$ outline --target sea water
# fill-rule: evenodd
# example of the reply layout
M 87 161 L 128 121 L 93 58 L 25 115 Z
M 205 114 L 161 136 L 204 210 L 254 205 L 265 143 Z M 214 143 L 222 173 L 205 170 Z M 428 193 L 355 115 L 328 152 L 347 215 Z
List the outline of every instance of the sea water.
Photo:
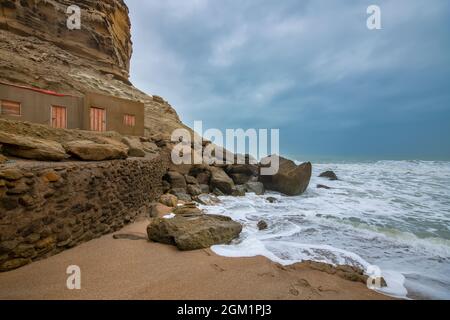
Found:
M 375 266 L 381 270 L 382 275 L 386 280 L 389 287 L 379 290 L 390 296 L 415 299 L 450 299 L 450 162 L 400 161 L 379 161 L 360 163 L 329 163 L 315 164 L 312 180 L 306 193 L 296 197 L 288 197 L 275 193 L 258 196 L 251 194 L 241 198 L 222 197 L 220 206 L 203 206 L 209 213 L 226 215 L 244 224 L 244 229 L 240 238 L 230 245 L 212 247 L 213 251 L 220 255 L 231 257 L 248 257 L 261 255 L 284 265 L 310 260 L 338 265 L 344 264 L 357 266 L 366 270 Z M 317 177 L 322 171 L 332 170 L 339 176 L 339 182 Z M 256 224 L 263 219 L 269 224 L 269 230 L 259 231 Z M 319 183 L 333 188 L 329 190 L 316 188 Z M 270 195 L 279 201 L 270 204 L 266 199 Z

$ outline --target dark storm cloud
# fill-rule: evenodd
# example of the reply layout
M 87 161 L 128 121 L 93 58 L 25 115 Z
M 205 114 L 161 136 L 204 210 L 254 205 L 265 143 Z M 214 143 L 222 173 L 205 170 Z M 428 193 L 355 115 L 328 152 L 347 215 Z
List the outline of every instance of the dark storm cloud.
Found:
M 297 0 L 272 1 L 152 0 L 126 0 L 131 13 L 134 47 L 132 66 L 132 79 L 134 84 L 150 93 L 162 95 L 173 104 L 185 122 L 190 125 L 196 120 L 203 120 L 206 127 L 223 128 L 281 128 L 282 152 L 293 156 L 330 155 L 342 156 L 423 158 L 450 157 L 450 3 L 446 0 L 353 1 Z M 382 30 L 369 31 L 366 26 L 366 8 L 372 4 L 380 5 L 382 12 Z

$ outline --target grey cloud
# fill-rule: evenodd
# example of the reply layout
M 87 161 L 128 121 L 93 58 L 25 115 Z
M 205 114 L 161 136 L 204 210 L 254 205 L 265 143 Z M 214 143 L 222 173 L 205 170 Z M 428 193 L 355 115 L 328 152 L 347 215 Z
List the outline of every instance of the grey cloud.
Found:
M 161 94 L 174 105 L 184 121 L 190 125 L 196 120 L 203 120 L 208 127 L 221 128 L 281 128 L 282 152 L 293 155 L 325 155 L 382 157 L 450 157 L 450 125 L 445 119 L 450 119 L 450 47 L 448 31 L 450 4 L 447 0 L 428 1 L 422 0 L 376 1 L 382 9 L 383 30 L 369 31 L 366 27 L 366 8 L 374 1 L 329 1 L 323 0 L 305 1 L 291 0 L 279 1 L 145 0 L 125 0 L 130 8 L 133 27 L 134 54 L 132 64 L 132 81 L 147 92 Z M 415 144 L 408 141 L 422 141 L 426 144 Z

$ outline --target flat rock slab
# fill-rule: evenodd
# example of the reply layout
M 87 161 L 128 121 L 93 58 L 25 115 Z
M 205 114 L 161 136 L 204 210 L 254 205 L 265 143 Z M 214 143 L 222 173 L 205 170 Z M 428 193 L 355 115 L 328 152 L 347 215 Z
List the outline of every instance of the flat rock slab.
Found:
M 82 160 L 89 161 L 101 161 L 105 160 L 126 159 L 128 155 L 128 149 L 125 145 L 113 144 L 103 144 L 95 143 L 91 141 L 73 141 L 65 144 L 64 146 L 67 152 L 72 155 Z
M 148 239 L 144 236 L 142 236 L 131 234 L 117 234 L 113 235 L 113 238 L 117 240 L 130 240 L 134 241 L 141 240 L 146 240 Z
M 60 143 L 53 141 L 12 134 L 0 131 L 0 144 L 3 145 L 3 153 L 21 158 L 28 159 L 46 161 L 59 161 L 69 157 Z
M 242 225 L 228 217 L 216 215 L 211 215 L 196 214 L 192 215 L 177 215 L 170 219 L 160 218 L 162 219 L 154 219 L 147 228 L 148 237 L 152 241 L 176 246 L 179 250 L 186 251 L 208 248 L 214 245 L 230 243 L 233 239 L 237 238 L 242 231 Z

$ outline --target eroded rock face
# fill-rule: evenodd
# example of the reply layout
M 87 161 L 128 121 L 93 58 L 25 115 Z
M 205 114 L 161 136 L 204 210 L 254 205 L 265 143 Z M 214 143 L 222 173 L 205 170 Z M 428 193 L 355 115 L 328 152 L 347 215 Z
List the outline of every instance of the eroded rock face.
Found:
M 91 0 L 80 0 L 74 3 L 81 8 L 81 30 L 68 30 L 66 10 L 73 2 L 61 0 L 49 0 L 45 1 L 25 0 L 18 1 L 8 0 L 2 0 L 2 12 L 0 16 L 0 28 L 22 35 L 31 35 L 45 41 L 50 42 L 85 59 L 93 61 L 103 72 L 111 74 L 123 80 L 128 80 L 132 46 L 130 30 L 131 25 L 128 15 L 128 9 L 123 0 L 105 0 L 101 1 Z
M 261 176 L 260 180 L 268 190 L 277 191 L 289 196 L 294 196 L 303 194 L 308 187 L 312 173 L 312 164 L 308 162 L 297 166 L 293 161 L 280 157 L 279 158 L 279 162 L 280 166 L 277 174 L 272 176 Z M 271 163 L 265 159 L 264 159 L 262 163 Z
M 12 156 L 28 159 L 39 160 L 59 161 L 69 157 L 60 143 L 54 141 L 46 140 L 11 134 L 0 131 L 0 143 L 4 152 Z
M 175 245 L 179 249 L 184 251 L 208 248 L 214 245 L 230 243 L 234 239 L 238 237 L 242 230 L 242 225 L 234 221 L 229 217 L 214 215 L 203 215 L 178 215 L 170 219 L 154 219 L 147 229 L 148 237 L 152 241 L 170 245 Z

